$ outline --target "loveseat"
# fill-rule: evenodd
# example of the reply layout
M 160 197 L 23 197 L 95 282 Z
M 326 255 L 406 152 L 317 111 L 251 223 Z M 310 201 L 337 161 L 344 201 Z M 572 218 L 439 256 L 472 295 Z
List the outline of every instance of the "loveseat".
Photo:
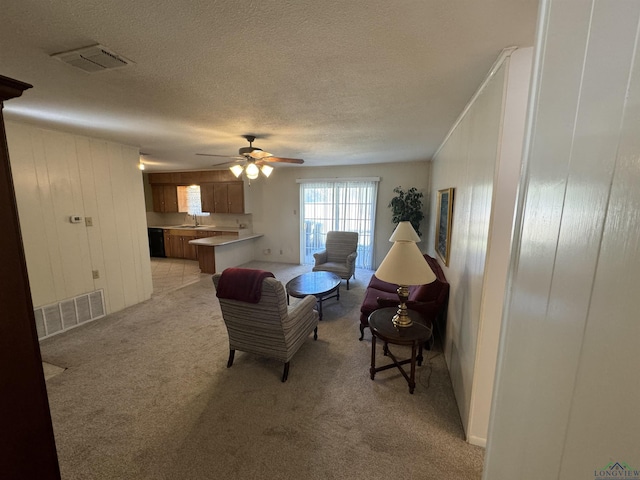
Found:
M 424 253 L 424 257 L 436 276 L 436 280 L 430 284 L 414 286 L 410 286 L 407 307 L 421 313 L 427 324 L 434 325 L 439 314 L 443 313 L 446 308 L 449 292 L 449 285 L 440 266 L 435 258 Z M 365 297 L 361 306 L 360 327 L 361 335 L 359 341 L 364 338 L 364 330 L 368 325 L 368 317 L 374 311 L 381 308 L 398 306 L 399 302 L 397 291 L 398 285 L 385 282 L 373 275 L 366 290 Z

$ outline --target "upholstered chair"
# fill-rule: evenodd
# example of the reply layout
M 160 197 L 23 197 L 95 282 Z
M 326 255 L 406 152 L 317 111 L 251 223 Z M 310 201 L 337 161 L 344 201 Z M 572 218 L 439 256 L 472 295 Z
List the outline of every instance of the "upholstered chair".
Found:
M 314 253 L 315 264 L 312 271 L 326 271 L 334 273 L 346 280 L 347 290 L 349 289 L 349 281 L 352 276 L 355 278 L 355 265 L 357 254 L 358 236 L 358 232 L 332 231 L 328 231 L 326 238 L 325 249 L 321 251 Z
M 288 306 L 284 287 L 281 282 L 275 279 L 271 273 L 253 269 L 231 268 L 212 276 L 221 308 L 223 319 L 228 331 L 230 351 L 227 368 L 232 366 L 236 350 L 277 359 L 285 363 L 281 382 L 287 381 L 291 359 L 312 332 L 316 341 L 317 335 L 318 313 L 315 309 L 317 299 L 313 296 L 307 296 L 293 306 Z

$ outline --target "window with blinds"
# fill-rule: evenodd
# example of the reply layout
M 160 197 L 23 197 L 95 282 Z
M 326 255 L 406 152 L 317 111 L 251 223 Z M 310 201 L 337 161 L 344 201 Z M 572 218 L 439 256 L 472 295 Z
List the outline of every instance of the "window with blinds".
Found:
M 202 204 L 201 201 L 201 193 L 199 185 L 192 185 L 188 186 L 177 186 L 178 206 L 178 211 L 187 213 L 190 215 L 207 216 L 210 214 L 205 212 L 203 213 L 201 209 Z

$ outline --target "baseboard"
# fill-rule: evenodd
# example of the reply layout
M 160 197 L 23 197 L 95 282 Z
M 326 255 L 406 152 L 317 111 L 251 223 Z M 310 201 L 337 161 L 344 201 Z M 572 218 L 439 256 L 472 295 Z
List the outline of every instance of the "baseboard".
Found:
M 487 442 L 486 438 L 484 438 L 473 436 L 469 436 L 467 439 L 468 443 L 472 444 L 473 445 L 479 446 L 483 448 L 486 448 L 486 444 Z

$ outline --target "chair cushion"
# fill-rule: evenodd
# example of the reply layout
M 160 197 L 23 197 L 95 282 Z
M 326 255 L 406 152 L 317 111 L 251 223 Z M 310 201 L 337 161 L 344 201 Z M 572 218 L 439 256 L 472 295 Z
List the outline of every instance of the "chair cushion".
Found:
M 345 263 L 328 262 L 312 267 L 312 271 L 325 271 L 334 273 L 338 275 L 344 279 L 349 279 L 352 273 Z

